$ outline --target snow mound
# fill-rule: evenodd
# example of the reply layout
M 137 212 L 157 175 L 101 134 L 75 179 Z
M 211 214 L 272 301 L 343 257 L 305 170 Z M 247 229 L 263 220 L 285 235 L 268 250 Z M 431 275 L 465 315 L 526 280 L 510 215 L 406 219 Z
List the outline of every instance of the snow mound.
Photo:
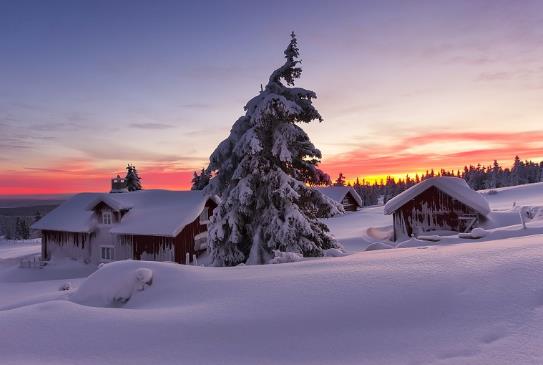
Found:
M 71 282 L 65 282 L 59 287 L 59 291 L 68 291 L 73 289 L 73 286 Z
M 144 290 L 146 286 L 151 286 L 153 282 L 153 271 L 147 268 L 142 267 L 134 269 L 131 265 L 127 266 L 125 262 L 122 261 L 105 265 L 88 277 L 70 297 L 71 300 L 79 304 L 98 307 L 118 307 L 127 303 L 136 292 Z M 132 263 L 130 259 L 126 261 Z
M 391 226 L 385 226 L 383 227 L 371 227 L 367 228 L 366 232 L 367 236 L 373 239 L 382 240 L 391 240 L 393 237 L 393 227 Z
M 383 242 L 377 242 L 370 244 L 366 249 L 365 251 L 372 251 L 377 250 L 390 249 L 395 248 L 394 246 Z
M 469 233 L 461 233 L 459 234 L 459 238 L 477 239 L 481 238 L 486 237 L 489 232 L 482 228 L 478 227 L 476 227 Z
M 440 241 L 421 240 L 414 238 L 407 240 L 400 243 L 395 247 L 398 248 L 416 248 L 429 246 L 438 245 Z
M 480 238 L 484 237 L 489 233 L 484 229 L 479 227 L 475 227 L 471 232 L 471 236 L 474 238 Z
M 343 250 L 336 248 L 332 248 L 324 251 L 324 256 L 329 257 L 341 257 L 347 255 Z
M 435 234 L 433 235 L 419 235 L 417 238 L 420 240 L 426 241 L 437 242 L 441 240 L 441 238 L 439 235 Z
M 292 252 L 283 252 L 278 250 L 274 250 L 274 253 L 275 257 L 268 263 L 273 264 L 277 264 L 293 262 L 301 261 L 303 259 L 303 255 L 298 253 Z

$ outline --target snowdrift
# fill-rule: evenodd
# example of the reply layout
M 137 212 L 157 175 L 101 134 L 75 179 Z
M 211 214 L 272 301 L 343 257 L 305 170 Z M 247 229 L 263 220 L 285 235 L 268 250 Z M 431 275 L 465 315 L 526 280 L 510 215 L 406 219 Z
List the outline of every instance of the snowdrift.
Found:
M 205 268 L 164 263 L 129 261 L 105 265 L 79 286 L 78 294 L 101 293 L 106 287 L 119 288 L 118 284 L 134 283 L 138 269 L 147 269 L 153 272 L 153 284 L 142 291 L 134 291 L 130 300 L 121 308 L 89 308 L 90 297 L 86 297 L 84 306 L 65 300 L 50 301 L 0 312 L 1 328 L 8 333 L 0 343 L 3 364 L 34 363 L 125 364 L 164 363 L 225 364 L 387 364 L 527 364 L 542 363 L 543 319 L 543 248 L 540 235 L 526 238 L 418 249 L 384 250 L 331 259 L 317 259 L 281 265 L 247 266 L 228 268 Z M 105 297 L 101 294 L 95 297 L 109 300 L 117 295 L 115 291 L 106 290 Z
M 153 271 L 145 266 L 145 262 L 127 260 L 111 263 L 104 265 L 97 271 L 84 280 L 78 289 L 70 295 L 70 299 L 77 303 L 91 306 L 106 307 L 117 307 L 125 305 L 137 292 L 142 291 L 153 284 Z

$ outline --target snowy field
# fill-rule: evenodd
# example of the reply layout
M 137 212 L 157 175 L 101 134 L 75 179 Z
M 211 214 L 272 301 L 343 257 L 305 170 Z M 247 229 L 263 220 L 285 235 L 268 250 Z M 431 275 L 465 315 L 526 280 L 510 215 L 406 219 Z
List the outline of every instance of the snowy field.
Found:
M 327 221 L 331 230 L 346 249 L 347 256 L 312 259 L 287 264 L 225 268 L 198 267 L 164 263 L 129 261 L 108 264 L 93 272 L 95 268 L 72 261 L 55 261 L 43 268 L 21 268 L 18 263 L 40 253 L 39 242 L 0 242 L 0 364 L 7 364 L 146 364 L 150 363 L 225 364 L 543 364 L 543 264 L 543 183 L 499 190 L 486 196 L 494 212 L 477 238 L 434 237 L 430 240 L 410 239 L 394 249 L 379 250 L 394 245 L 388 240 L 392 218 L 383 214 L 383 207 L 373 207 Z M 526 229 L 521 224 L 520 212 L 525 215 Z

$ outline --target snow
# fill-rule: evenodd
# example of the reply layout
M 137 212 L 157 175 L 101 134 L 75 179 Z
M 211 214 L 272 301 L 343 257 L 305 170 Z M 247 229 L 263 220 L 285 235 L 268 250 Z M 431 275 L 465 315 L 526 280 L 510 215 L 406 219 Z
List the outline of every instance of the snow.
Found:
M 5 240 L 0 237 L 0 260 L 12 259 L 13 258 L 18 258 L 26 256 L 31 256 L 37 254 L 41 252 L 41 239 L 17 240 Z
M 101 307 L 118 307 L 127 303 L 135 293 L 142 291 L 153 283 L 153 273 L 151 269 L 137 266 L 136 269 L 132 260 L 126 260 L 111 264 L 103 265 L 100 269 L 83 281 L 79 288 L 69 295 L 69 299 L 74 302 L 85 305 Z
M 384 209 L 385 214 L 391 214 L 409 201 L 433 186 L 466 205 L 474 209 L 483 215 L 487 215 L 490 211 L 490 207 L 483 195 L 471 189 L 464 179 L 453 177 L 434 177 L 425 180 L 408 189 L 387 202 Z
M 303 260 L 303 256 L 301 254 L 293 252 L 282 252 L 278 250 L 274 250 L 274 258 L 270 260 L 269 264 L 279 264 L 293 262 L 301 261 Z
M 363 204 L 362 200 L 358 193 L 351 187 L 347 186 L 328 186 L 326 187 L 316 187 L 315 189 L 319 191 L 331 199 L 339 203 L 341 203 L 345 197 L 347 193 L 351 193 L 351 194 L 361 208 Z
M 543 206 L 543 183 L 538 183 L 509 187 L 480 191 L 483 195 L 490 203 L 493 209 L 511 209 L 514 203 L 515 206 L 530 205 L 538 205 Z M 494 193 L 489 193 L 492 190 Z
M 1 364 L 84 364 L 178 364 L 361 364 L 518 365 L 543 363 L 543 282 L 543 216 L 536 214 L 526 220 L 525 230 L 518 215 L 522 206 L 529 206 L 537 212 L 543 205 L 543 185 L 511 188 L 486 197 L 490 205 L 503 218 L 488 223 L 479 239 L 462 239 L 457 236 L 441 236 L 438 242 L 411 239 L 402 243 L 402 248 L 389 249 L 391 217 L 383 214 L 383 207 L 366 208 L 358 212 L 325 220 L 348 254 L 342 257 L 306 258 L 301 261 L 272 265 L 227 267 L 204 267 L 131 260 L 106 264 L 87 278 L 79 263 L 70 260 L 53 262 L 42 269 L 20 269 L 14 250 L 3 251 L 2 247 L 16 244 L 0 244 L 0 326 L 4 335 L 0 344 Z M 26 256 L 27 248 L 20 245 L 21 256 Z M 58 290 L 69 281 L 68 290 Z M 10 254 L 7 260 L 1 256 L 3 252 Z
M 93 215 L 92 208 L 102 201 L 115 210 L 129 209 L 119 224 L 112 227 L 110 232 L 117 234 L 150 235 L 174 237 L 188 224 L 195 220 L 202 211 L 207 200 L 206 196 L 200 191 L 141 190 L 128 193 L 80 193 L 69 199 L 33 225 L 32 229 L 76 232 L 92 232 L 98 223 Z

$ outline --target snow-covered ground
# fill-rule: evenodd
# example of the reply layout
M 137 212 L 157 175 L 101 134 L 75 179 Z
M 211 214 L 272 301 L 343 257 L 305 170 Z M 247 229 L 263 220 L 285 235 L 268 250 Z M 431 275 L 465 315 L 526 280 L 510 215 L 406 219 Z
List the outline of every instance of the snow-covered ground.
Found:
M 383 215 L 383 207 L 373 207 L 327 221 L 331 229 L 350 255 L 274 265 L 225 268 L 198 267 L 164 263 L 125 261 L 105 265 L 86 278 L 93 268 L 71 261 L 54 262 L 44 268 L 19 268 L 18 257 L 39 253 L 39 244 L 0 243 L 0 363 L 111 364 L 177 363 L 200 364 L 543 364 L 543 218 L 538 212 L 543 203 L 543 183 L 503 189 L 487 197 L 494 212 L 480 238 L 438 237 L 438 241 L 412 240 L 408 245 L 420 247 L 365 251 L 370 244 L 386 244 L 392 217 Z M 524 230 L 520 221 L 520 206 L 529 206 L 533 214 Z

